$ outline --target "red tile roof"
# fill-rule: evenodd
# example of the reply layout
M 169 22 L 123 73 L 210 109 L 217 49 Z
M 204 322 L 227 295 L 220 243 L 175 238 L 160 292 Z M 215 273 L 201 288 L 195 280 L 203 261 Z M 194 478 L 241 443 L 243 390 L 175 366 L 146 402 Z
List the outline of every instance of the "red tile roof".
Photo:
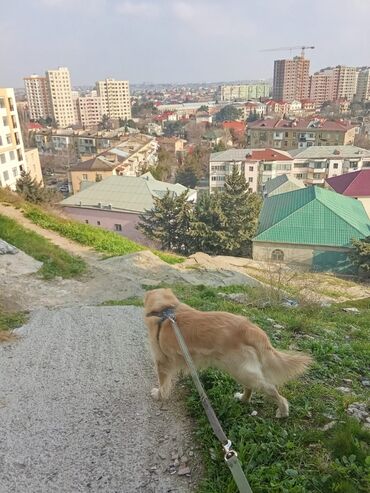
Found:
M 237 132 L 244 133 L 246 126 L 244 122 L 240 121 L 224 121 L 222 125 L 224 129 L 232 129 L 236 131 Z
M 370 169 L 364 169 L 333 177 L 326 179 L 326 181 L 336 192 L 346 196 L 355 197 L 363 197 L 370 196 Z
M 253 149 L 250 156 L 247 155 L 247 159 L 255 160 L 262 161 L 260 160 L 269 161 L 291 161 L 294 159 L 287 153 L 281 152 L 271 148 L 264 149 Z

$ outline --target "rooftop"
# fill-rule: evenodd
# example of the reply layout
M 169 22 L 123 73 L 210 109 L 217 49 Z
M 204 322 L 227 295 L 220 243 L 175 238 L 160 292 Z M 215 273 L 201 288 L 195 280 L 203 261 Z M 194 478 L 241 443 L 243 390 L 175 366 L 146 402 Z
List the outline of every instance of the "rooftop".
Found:
M 306 130 L 308 129 L 313 130 L 318 129 L 328 131 L 332 131 L 343 132 L 355 127 L 357 127 L 347 120 L 342 120 L 332 121 L 321 118 L 306 118 L 290 119 L 270 118 L 266 118 L 247 123 L 250 129 L 258 129 L 262 128 L 271 129 L 277 129 L 292 128 L 298 130 Z
M 304 183 L 300 180 L 298 180 L 292 176 L 285 174 L 276 177 L 272 179 L 267 181 L 264 185 L 264 193 L 266 196 L 277 195 L 275 194 L 291 191 L 295 189 L 305 188 Z
M 285 161 L 293 159 L 288 152 L 283 151 L 270 148 L 262 149 L 237 149 L 233 148 L 228 150 L 212 153 L 210 157 L 210 161 L 241 161 L 246 159 L 259 161 L 263 160 L 268 161 Z
M 308 158 L 315 159 L 319 158 L 328 159 L 353 158 L 368 157 L 370 158 L 370 151 L 356 146 L 350 145 L 339 145 L 337 146 L 314 146 L 308 147 L 304 149 L 296 149 L 289 151 L 290 155 L 297 159 L 306 159 Z
M 336 192 L 346 196 L 355 197 L 370 197 L 370 169 L 363 169 L 361 170 L 355 171 L 334 177 L 326 179 L 326 181 Z M 369 155 L 370 157 L 370 150 Z
M 188 189 L 180 184 L 172 184 L 156 180 L 149 172 L 139 177 L 125 176 L 112 176 L 92 185 L 72 196 L 65 199 L 61 202 L 61 206 L 77 207 L 139 213 L 152 208 L 154 204 L 153 198 L 162 198 L 168 190 L 178 195 Z M 193 194 L 195 190 L 189 190 L 189 195 Z
M 343 247 L 350 247 L 352 238 L 362 238 L 370 235 L 370 222 L 361 202 L 355 199 L 341 195 L 335 192 L 318 187 L 308 187 L 301 189 L 276 195 L 265 199 L 260 215 L 258 232 L 253 241 Z

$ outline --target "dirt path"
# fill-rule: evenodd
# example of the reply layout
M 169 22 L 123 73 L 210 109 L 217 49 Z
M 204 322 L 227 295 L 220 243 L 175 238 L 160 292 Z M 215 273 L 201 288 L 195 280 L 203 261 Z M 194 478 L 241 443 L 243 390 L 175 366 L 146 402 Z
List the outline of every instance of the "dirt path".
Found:
M 134 307 L 97 307 L 86 306 L 57 309 L 41 309 L 34 312 L 28 324 L 17 331 L 22 336 L 17 343 L 0 345 L 0 493 L 69 493 L 73 492 L 136 493 L 183 493 L 193 491 L 193 484 L 199 474 L 197 451 L 193 448 L 191 424 L 183 409 L 183 399 L 177 395 L 163 407 L 151 399 L 150 390 L 156 382 L 147 342 L 142 310 Z M 178 476 L 178 468 L 170 470 L 174 455 L 185 457 L 192 475 Z
M 0 214 L 1 214 L 15 220 L 22 225 L 48 239 L 54 244 L 74 255 L 81 256 L 84 260 L 93 262 L 103 257 L 95 252 L 90 248 L 68 239 L 61 236 L 58 233 L 42 228 L 23 216 L 21 211 L 10 206 L 6 206 L 0 203 Z

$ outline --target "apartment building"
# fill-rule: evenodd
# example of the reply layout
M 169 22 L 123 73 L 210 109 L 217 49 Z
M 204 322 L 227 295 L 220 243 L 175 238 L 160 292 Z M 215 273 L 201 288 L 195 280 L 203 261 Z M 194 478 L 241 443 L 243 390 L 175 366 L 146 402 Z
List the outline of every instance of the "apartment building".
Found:
M 155 138 L 141 134 L 128 135 L 127 137 L 117 145 L 91 159 L 82 162 L 70 168 L 69 173 L 69 180 L 72 191 L 76 193 L 83 189 L 87 182 L 91 182 L 100 181 L 112 175 L 129 176 L 139 176 L 143 168 L 149 167 L 153 165 L 157 162 L 157 156 L 158 144 Z
M 22 171 L 27 171 L 27 168 L 21 131 L 17 111 L 14 90 L 10 88 L 0 88 L 0 187 L 10 187 L 13 191 L 16 186 L 16 182 Z
M 330 121 L 323 118 L 303 118 L 291 119 L 268 118 L 248 123 L 247 136 L 248 144 L 253 148 L 272 148 L 286 150 L 297 148 L 301 149 L 312 146 L 345 145 L 353 144 L 356 133 L 359 131 L 359 127 L 346 120 L 334 121 Z
M 355 97 L 356 101 L 362 102 L 365 101 L 369 101 L 370 99 L 370 68 L 367 67 L 363 69 L 360 69 L 358 73 L 356 93 Z
M 101 81 L 97 81 L 96 84 L 97 95 L 101 98 L 102 113 L 113 119 L 131 119 L 131 109 L 129 85 L 129 81 L 121 81 L 113 79 L 106 79 Z
M 210 193 L 223 190 L 226 177 L 231 174 L 232 170 L 236 167 L 238 171 L 244 175 L 246 180 L 249 185 L 249 190 L 253 192 L 262 192 L 263 187 L 266 182 L 278 176 L 290 173 L 293 167 L 293 159 L 289 153 L 274 149 L 268 148 L 263 149 L 231 149 L 211 154 L 209 168 L 209 187 Z
M 98 125 L 102 118 L 103 113 L 102 108 L 102 103 L 101 98 L 96 95 L 86 95 L 78 98 L 77 102 L 77 106 L 78 120 L 84 128 L 88 128 L 93 127 Z
M 353 99 L 356 93 L 357 81 L 357 77 L 358 75 L 356 67 L 338 66 L 333 69 L 334 87 L 334 99 L 336 100 L 344 98 L 350 101 Z
M 245 101 L 262 98 L 269 98 L 271 91 L 271 86 L 266 83 L 257 83 L 255 84 L 235 84 L 223 85 L 219 86 L 218 91 L 218 97 L 220 101 L 225 102 L 241 101 Z
M 342 145 L 338 146 L 315 146 L 304 149 L 296 149 L 288 153 L 295 159 L 291 173 L 295 179 L 303 180 L 306 185 L 318 185 L 323 186 L 326 179 L 345 174 L 349 172 L 361 169 L 370 169 L 370 151 L 351 145 Z
M 292 59 L 275 60 L 274 65 L 273 90 L 273 99 L 289 102 L 296 100 L 307 99 L 309 95 L 309 73 L 310 61 L 302 56 L 297 56 Z
M 76 123 L 72 93 L 70 74 L 68 68 L 64 67 L 59 67 L 58 69 L 52 70 L 48 70 L 46 74 L 50 96 L 53 113 L 53 118 L 58 127 L 67 127 Z
M 29 77 L 25 77 L 24 80 L 26 95 L 28 103 L 28 107 L 31 120 L 35 120 L 51 118 L 53 114 L 50 97 L 47 78 L 36 75 L 32 75 Z
M 327 101 L 333 101 L 335 98 L 334 84 L 333 69 L 324 69 L 318 72 L 317 72 L 310 77 L 310 99 L 316 103 L 320 105 Z

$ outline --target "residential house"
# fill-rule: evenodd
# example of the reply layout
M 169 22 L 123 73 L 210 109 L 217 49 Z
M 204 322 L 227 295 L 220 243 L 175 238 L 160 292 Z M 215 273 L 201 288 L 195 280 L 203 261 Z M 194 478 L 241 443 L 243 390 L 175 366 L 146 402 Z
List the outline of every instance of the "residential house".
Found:
M 353 144 L 355 136 L 359 129 L 358 125 L 353 125 L 348 120 L 332 121 L 322 118 L 301 118 L 295 119 L 265 118 L 265 119 L 249 122 L 247 133 L 249 145 L 254 148 L 263 147 L 269 147 L 286 150 L 296 148 L 304 148 L 315 145 L 321 146 L 334 145 L 348 145 Z
M 266 110 L 266 114 L 269 115 L 278 115 L 283 116 L 288 113 L 289 109 L 289 103 L 288 103 L 284 101 L 279 101 L 271 99 L 265 102 Z
M 326 179 L 326 183 L 331 189 L 340 194 L 358 199 L 362 203 L 367 214 L 370 218 L 370 167 L 347 173 L 342 175 L 329 178 Z
M 69 216 L 81 222 L 114 231 L 142 244 L 146 245 L 150 244 L 147 238 L 135 228 L 139 221 L 139 215 L 145 211 L 153 208 L 155 198 L 161 198 L 168 190 L 177 196 L 188 189 L 188 201 L 196 201 L 197 192 L 187 188 L 180 184 L 171 184 L 156 180 L 149 172 L 139 177 L 131 176 L 111 176 L 100 182 L 91 184 L 75 194 L 60 202 L 64 212 Z
M 210 193 L 223 190 L 226 177 L 231 174 L 233 168 L 236 167 L 240 173 L 244 175 L 246 180 L 249 184 L 249 189 L 253 192 L 261 192 L 265 183 L 269 180 L 281 174 L 289 173 L 293 166 L 293 158 L 286 152 L 274 149 L 267 148 L 265 149 L 230 149 L 220 152 L 212 153 L 210 157 L 209 180 Z
M 195 120 L 197 124 L 202 123 L 207 123 L 211 124 L 212 122 L 212 115 L 209 114 L 208 111 L 197 111 L 196 115 L 195 116 Z
M 303 180 L 306 185 L 318 185 L 323 186 L 326 179 L 358 169 L 365 168 L 370 168 L 370 151 L 351 145 L 344 145 L 340 146 L 314 146 L 303 149 L 297 149 L 288 152 L 294 159 L 294 165 L 292 173 L 295 179 Z
M 341 273 L 351 273 L 352 264 L 349 256 L 352 246 L 352 239 L 364 238 L 370 234 L 370 221 L 361 202 L 352 198 L 341 195 L 323 188 L 313 186 L 272 196 L 265 199 L 261 210 L 257 234 L 253 241 L 253 259 L 261 261 L 275 261 L 293 264 L 315 271 L 331 271 Z
M 231 133 L 235 135 L 236 137 L 241 138 L 245 137 L 246 127 L 246 125 L 244 121 L 225 121 L 221 124 L 223 129 L 228 129 Z
M 292 176 L 287 174 L 283 174 L 277 176 L 274 178 L 265 182 L 263 185 L 262 193 L 264 198 L 279 194 L 288 192 L 299 189 L 304 188 L 305 186 L 302 180 L 298 180 Z
M 73 193 L 80 191 L 81 185 L 85 182 L 91 182 L 100 181 L 112 175 L 117 175 L 138 176 L 144 168 L 154 165 L 157 161 L 157 154 L 158 144 L 154 138 L 141 134 L 135 134 L 130 136 L 115 146 L 93 158 L 82 162 L 70 168 L 68 173 L 70 186 Z

